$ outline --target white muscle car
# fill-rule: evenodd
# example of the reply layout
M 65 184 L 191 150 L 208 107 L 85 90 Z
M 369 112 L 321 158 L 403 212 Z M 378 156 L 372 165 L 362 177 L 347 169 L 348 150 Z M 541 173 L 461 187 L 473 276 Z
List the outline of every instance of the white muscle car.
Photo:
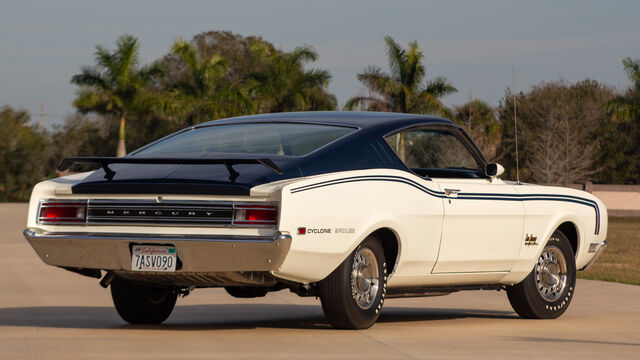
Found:
M 205 123 L 172 134 L 120 158 L 77 157 L 65 159 L 58 168 L 63 171 L 76 163 L 95 163 L 100 169 L 37 183 L 32 194 L 25 237 L 45 263 L 98 279 L 110 289 L 116 310 L 129 323 L 162 323 L 171 313 L 179 295 L 186 295 L 195 288 L 224 287 L 233 297 L 263 297 L 267 292 L 288 289 L 299 295 L 319 297 L 328 321 L 336 328 L 368 328 L 377 320 L 385 298 L 443 295 L 462 290 L 505 290 L 515 311 L 524 318 L 556 318 L 566 310 L 574 294 L 576 271 L 589 267 L 606 246 L 607 214 L 602 202 L 589 193 L 563 188 L 522 184 L 500 180 L 502 166 L 488 163 L 466 132 L 453 122 L 433 117 L 406 114 L 353 112 L 316 112 L 248 116 Z

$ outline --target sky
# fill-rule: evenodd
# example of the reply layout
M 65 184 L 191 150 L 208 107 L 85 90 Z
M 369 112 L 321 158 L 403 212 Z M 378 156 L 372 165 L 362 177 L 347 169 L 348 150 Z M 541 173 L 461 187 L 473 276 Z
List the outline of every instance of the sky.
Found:
M 445 76 L 459 91 L 442 99 L 448 105 L 459 105 L 473 97 L 498 105 L 506 90 L 512 86 L 512 68 L 516 73 L 516 91 L 524 91 L 543 81 L 565 80 L 572 82 L 589 78 L 623 89 L 630 85 L 620 61 L 627 56 L 640 57 L 640 1 L 602 0 L 473 1 L 333 0 L 298 1 L 288 0 L 179 1 L 157 0 L 152 1 L 28 0 L 0 0 L 0 106 L 9 105 L 30 111 L 33 121 L 39 121 L 40 101 L 44 101 L 46 126 L 60 124 L 75 111 L 71 104 L 76 89 L 70 82 L 71 77 L 79 72 L 81 66 L 92 65 L 96 44 L 113 50 L 117 38 L 126 32 L 140 39 L 142 64 L 154 61 L 168 52 L 173 42 L 179 38 L 190 39 L 198 33 L 214 30 L 226 30 L 243 35 L 257 35 L 285 50 L 293 50 L 296 46 L 311 45 L 319 52 L 319 60 L 308 67 L 328 69 L 333 77 L 328 90 L 336 95 L 341 106 L 352 96 L 366 94 L 356 75 L 369 65 L 376 65 L 388 70 L 383 37 L 389 35 L 403 46 L 415 40 L 426 55 L 427 77 Z

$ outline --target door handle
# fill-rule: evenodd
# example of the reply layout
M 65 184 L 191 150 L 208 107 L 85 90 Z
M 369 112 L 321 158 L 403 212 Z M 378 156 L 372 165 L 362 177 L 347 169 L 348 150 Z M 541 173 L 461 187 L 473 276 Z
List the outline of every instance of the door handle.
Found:
M 457 196 L 457 195 L 460 191 L 460 189 L 453 189 L 445 188 L 444 190 L 446 195 L 449 196 L 453 196 L 453 197 Z

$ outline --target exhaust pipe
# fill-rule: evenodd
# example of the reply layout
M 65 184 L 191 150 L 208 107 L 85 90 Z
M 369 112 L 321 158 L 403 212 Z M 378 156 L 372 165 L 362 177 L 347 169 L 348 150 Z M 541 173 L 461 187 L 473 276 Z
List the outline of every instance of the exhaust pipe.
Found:
M 108 271 L 99 283 L 100 285 L 101 286 L 106 289 L 114 279 L 115 275 L 113 272 L 109 271 Z

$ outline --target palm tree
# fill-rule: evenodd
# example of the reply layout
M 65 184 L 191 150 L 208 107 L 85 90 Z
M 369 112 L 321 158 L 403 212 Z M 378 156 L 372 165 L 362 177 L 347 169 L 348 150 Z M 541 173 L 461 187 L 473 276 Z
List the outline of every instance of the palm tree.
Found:
M 634 121 L 632 120 L 640 121 L 640 58 L 633 59 L 627 56 L 622 62 L 625 71 L 632 82 L 632 86 L 626 94 L 615 96 L 614 98 L 607 102 L 607 107 L 617 120 Z
M 476 143 L 488 160 L 493 160 L 496 154 L 497 148 L 500 142 L 502 134 L 502 127 L 500 122 L 497 118 L 495 109 L 485 102 L 479 99 L 473 99 L 465 104 L 455 107 L 455 114 L 453 120 L 467 129 L 468 133 Z
M 220 56 L 216 54 L 205 59 L 192 44 L 180 39 L 172 46 L 172 55 L 178 59 L 183 73 L 169 85 L 169 92 L 174 104 L 172 112 L 180 115 L 190 125 L 208 120 L 254 112 L 254 107 L 248 95 L 249 88 L 244 84 L 232 81 L 224 77 L 228 71 L 227 62 Z
M 444 77 L 437 77 L 425 83 L 423 81 L 426 75 L 426 69 L 423 63 L 424 56 L 415 41 L 410 43 L 408 49 L 404 49 L 388 35 L 385 39 L 390 70 L 390 74 L 384 72 L 377 66 L 368 66 L 365 71 L 357 75 L 358 80 L 369 90 L 371 96 L 357 96 L 350 99 L 345 106 L 345 110 L 352 110 L 358 107 L 372 111 L 386 111 L 406 113 L 438 113 L 450 117 L 450 111 L 441 103 L 440 98 L 457 91 Z
M 336 108 L 336 98 L 325 90 L 331 78 L 329 71 L 317 69 L 305 70 L 303 65 L 318 60 L 318 55 L 312 47 L 308 46 L 297 47 L 291 53 L 284 53 L 274 49 L 261 42 L 257 41 L 252 46 L 254 56 L 263 58 L 264 65 L 260 71 L 252 75 L 254 81 L 259 112 L 278 112 L 308 110 L 331 110 Z
M 96 65 L 91 67 L 83 67 L 80 74 L 74 75 L 71 80 L 72 83 L 80 86 L 73 104 L 82 113 L 94 112 L 100 114 L 120 117 L 119 140 L 117 151 L 117 157 L 126 155 L 125 132 L 125 119 L 137 110 L 144 108 L 154 99 L 146 94 L 147 85 L 152 78 L 160 73 L 160 69 L 156 66 L 148 67 L 139 67 L 139 47 L 138 40 L 130 35 L 123 35 L 117 39 L 116 48 L 113 53 L 101 46 L 96 46 L 95 59 Z

